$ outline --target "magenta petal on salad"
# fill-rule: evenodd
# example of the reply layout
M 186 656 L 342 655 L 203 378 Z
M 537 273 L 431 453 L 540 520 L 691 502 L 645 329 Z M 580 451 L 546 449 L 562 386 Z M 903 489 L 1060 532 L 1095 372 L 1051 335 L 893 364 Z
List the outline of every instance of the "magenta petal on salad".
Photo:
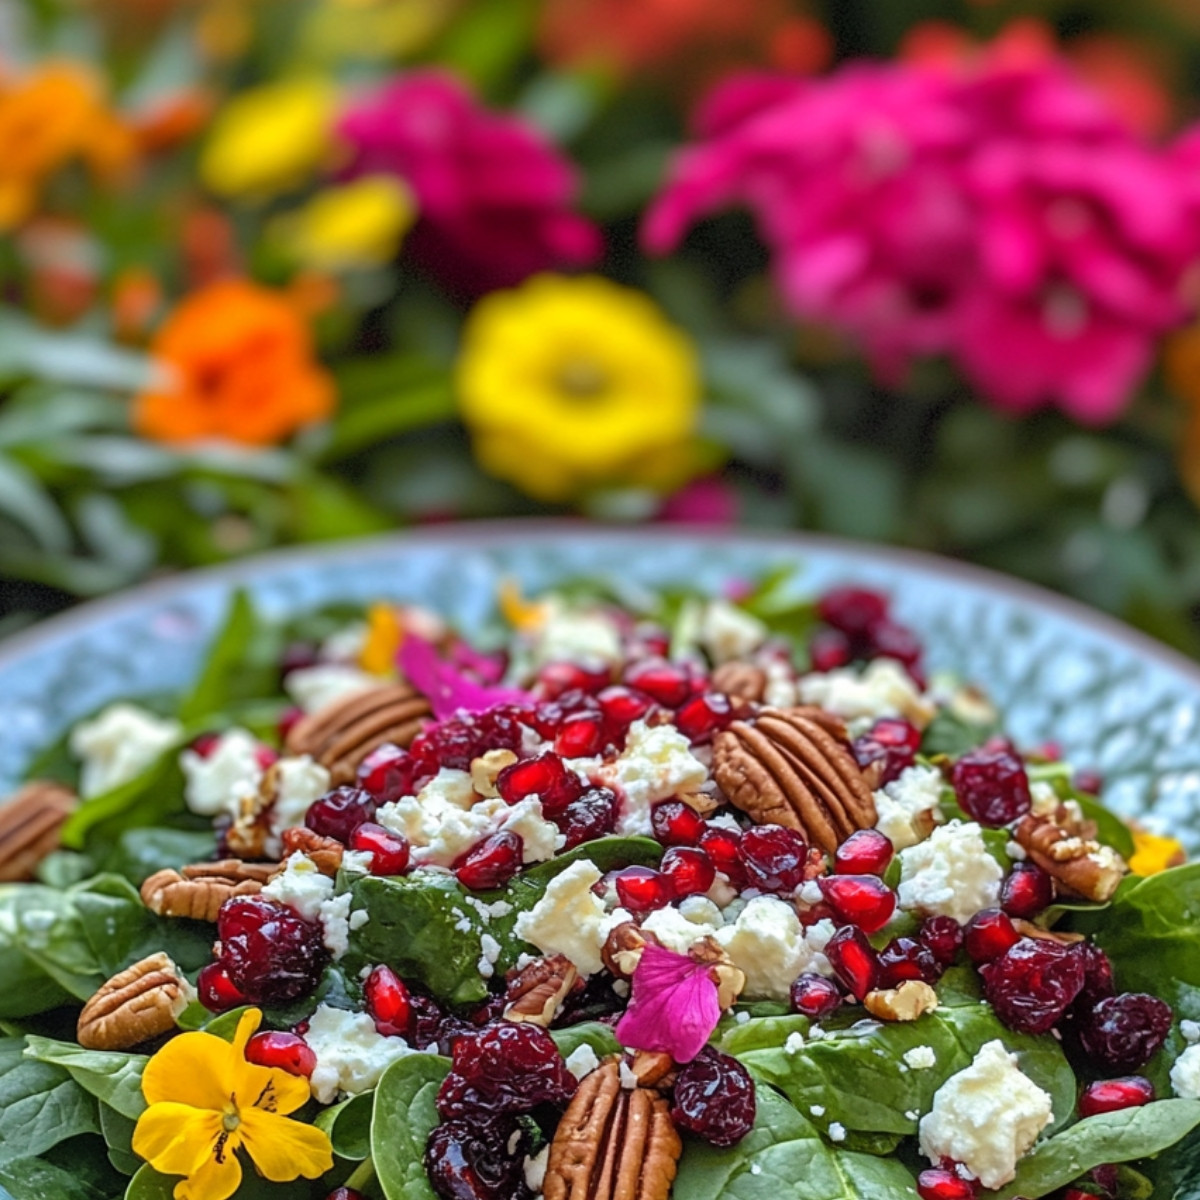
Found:
M 483 712 L 499 704 L 528 702 L 531 698 L 529 694 L 518 689 L 486 685 L 441 659 L 433 643 L 406 631 L 397 656 L 398 664 L 408 681 L 428 698 L 436 720 L 446 720 L 463 711 L 470 713 Z
M 720 1016 L 717 985 L 710 977 L 708 966 L 653 944 L 646 944 L 633 977 L 630 1004 L 614 1031 L 618 1039 L 626 1048 L 668 1052 L 679 1064 L 691 1062 L 705 1045 L 718 1023 Z

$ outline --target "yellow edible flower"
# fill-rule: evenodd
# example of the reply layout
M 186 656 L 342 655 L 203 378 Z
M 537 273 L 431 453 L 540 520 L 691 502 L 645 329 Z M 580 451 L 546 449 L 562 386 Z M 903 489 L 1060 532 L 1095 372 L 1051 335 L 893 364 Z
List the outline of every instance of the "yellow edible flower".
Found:
M 544 623 L 548 607 L 543 603 L 524 600 L 518 581 L 512 578 L 506 578 L 501 581 L 498 591 L 498 603 L 502 614 L 508 623 L 517 630 L 536 630 Z
M 264 85 L 243 92 L 227 103 L 218 115 L 201 159 L 200 170 L 205 184 L 220 195 L 264 198 L 302 183 L 319 164 L 329 148 L 337 98 L 334 86 L 322 78 L 309 76 Z
M 395 671 L 395 661 L 403 636 L 399 615 L 392 606 L 383 603 L 373 605 L 368 612 L 368 632 L 359 655 L 359 664 L 364 671 L 379 676 L 393 675 Z
M 1133 874 L 1141 876 L 1154 875 L 1184 862 L 1186 857 L 1182 844 L 1174 838 L 1159 836 L 1140 829 L 1133 829 L 1135 852 L 1127 864 Z
M 329 270 L 384 265 L 394 257 L 404 236 L 416 219 L 416 208 L 411 191 L 400 181 L 390 176 L 366 176 L 358 180 L 321 191 L 299 210 L 278 219 L 275 226 L 276 235 L 294 257 L 312 267 Z
M 174 1200 L 226 1200 L 240 1187 L 243 1171 L 237 1150 L 244 1150 L 260 1175 L 273 1182 L 317 1178 L 333 1167 L 330 1139 L 320 1128 L 286 1118 L 310 1098 L 308 1081 L 280 1070 L 251 1064 L 245 1058 L 245 1045 L 261 1023 L 261 1011 L 252 1008 L 241 1017 L 233 1043 L 205 1032 L 187 1032 L 172 1039 L 152 1057 L 143 1074 L 142 1090 L 149 1106 L 137 1121 L 132 1142 L 133 1150 L 163 1174 L 185 1176 L 174 1188 Z
M 693 344 L 646 295 L 596 276 L 568 277 L 545 274 L 484 298 L 468 317 L 456 373 L 462 415 L 472 435 L 476 457 L 485 469 L 543 500 L 559 501 L 602 485 L 632 485 L 667 490 L 684 482 L 697 462 L 690 446 L 698 415 L 701 388 Z

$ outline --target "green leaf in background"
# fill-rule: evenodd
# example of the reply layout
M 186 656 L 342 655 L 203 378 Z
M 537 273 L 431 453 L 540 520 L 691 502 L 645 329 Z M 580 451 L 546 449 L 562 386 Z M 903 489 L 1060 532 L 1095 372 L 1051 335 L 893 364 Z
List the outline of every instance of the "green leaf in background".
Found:
M 16 884 L 0 886 L 0 977 L 5 981 L 0 993 L 0 1017 L 17 1018 L 40 1013 L 74 999 L 83 1000 L 91 996 L 104 979 L 87 944 L 77 910 L 69 895 L 40 885 Z
M 137 887 L 152 874 L 166 866 L 177 866 L 204 861 L 212 856 L 214 849 L 214 836 L 211 827 L 196 831 L 159 827 L 129 829 L 122 834 L 102 864 L 105 871 L 122 875 Z
M 112 1200 L 111 1193 L 101 1190 L 88 1180 L 80 1177 L 77 1172 L 34 1157 L 24 1157 L 0 1163 L 0 1186 L 5 1187 L 15 1200 Z M 164 1195 L 163 1200 L 171 1200 L 170 1191 Z
M 159 825 L 166 818 L 183 812 L 184 779 L 178 764 L 178 751 L 172 748 L 134 779 L 104 793 L 88 798 L 72 813 L 63 827 L 60 835 L 63 845 L 71 849 L 84 849 L 89 839 L 102 840 L 116 836 L 125 830 L 148 825 Z
M 437 1092 L 450 1069 L 449 1059 L 420 1054 L 407 1056 L 392 1064 L 384 1073 L 376 1090 L 371 1129 L 371 1153 L 380 1187 L 386 1200 L 437 1200 L 424 1169 L 423 1155 L 429 1134 L 440 1121 L 435 1104 Z
M 561 1029 L 551 1031 L 551 1035 L 563 1057 L 569 1057 L 572 1052 L 582 1045 L 589 1045 L 599 1058 L 619 1052 L 620 1048 L 611 1027 L 599 1022 L 586 1021 Z
M 22 1038 L 0 1039 L 0 1161 L 37 1156 L 68 1139 L 84 1133 L 100 1133 L 97 1102 L 61 1067 L 25 1059 Z
M 144 1110 L 146 1105 L 141 1089 L 142 1074 L 149 1060 L 147 1056 L 124 1052 L 87 1050 L 76 1044 L 28 1035 L 24 1054 L 27 1059 L 64 1068 L 80 1087 L 128 1119 L 135 1120 Z

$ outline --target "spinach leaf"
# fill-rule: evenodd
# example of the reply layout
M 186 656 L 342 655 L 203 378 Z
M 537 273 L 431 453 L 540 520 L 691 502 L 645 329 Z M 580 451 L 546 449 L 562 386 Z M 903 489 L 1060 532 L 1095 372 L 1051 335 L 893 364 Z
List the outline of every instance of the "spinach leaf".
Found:
M 611 1027 L 599 1022 L 582 1022 L 578 1024 L 550 1032 L 561 1054 L 566 1058 L 581 1045 L 589 1045 L 599 1058 L 619 1052 L 620 1048 Z
M 61 833 L 62 844 L 69 849 L 81 850 L 110 841 L 129 828 L 160 825 L 167 817 L 184 812 L 184 778 L 178 763 L 177 748 L 170 748 L 135 778 L 113 789 L 85 800 L 64 823 Z M 203 730 L 196 728 L 184 731 L 181 741 Z
M 101 863 L 105 871 L 121 875 L 138 887 L 149 876 L 166 866 L 177 866 L 204 861 L 212 857 L 214 849 L 214 836 L 210 826 L 200 830 L 190 830 L 160 827 L 130 829 L 121 834 L 116 844 Z
M 1200 1200 L 1200 1130 L 1194 1130 L 1190 1134 L 1161 1154 L 1154 1162 L 1155 1185 L 1150 1200 Z
M 314 1124 L 329 1136 L 335 1153 L 338 1157 L 354 1161 L 362 1161 L 370 1155 L 370 1134 L 374 1103 L 374 1092 L 365 1092 L 321 1111 L 314 1120 Z
M 437 1200 L 424 1170 L 423 1158 L 427 1137 L 440 1120 L 435 1105 L 437 1092 L 451 1066 L 448 1059 L 423 1054 L 407 1056 L 393 1063 L 384 1073 L 376 1090 L 374 1110 L 371 1125 L 371 1153 L 379 1184 L 386 1200 Z
M 100 1190 L 89 1181 L 79 1177 L 78 1173 L 35 1157 L 24 1157 L 0 1163 L 0 1186 L 6 1188 L 14 1200 L 109 1200 L 109 1194 Z
M 141 1088 L 142 1074 L 148 1061 L 146 1056 L 122 1052 L 88 1050 L 74 1044 L 30 1035 L 26 1040 L 24 1058 L 61 1067 L 86 1091 L 129 1119 L 137 1119 L 146 1107 Z
M 61 1142 L 83 1133 L 98 1133 L 100 1129 L 96 1102 L 60 1067 L 28 1060 L 24 1056 L 22 1039 L 2 1039 L 0 1043 L 0 1161 L 37 1156 Z
M 136 1125 L 136 1121 L 121 1114 L 106 1104 L 101 1104 L 99 1108 L 101 1131 L 108 1148 L 108 1158 L 114 1169 L 127 1176 L 133 1176 L 140 1168 L 144 1161 L 132 1151 L 132 1138 Z
M 982 722 L 972 722 L 955 715 L 948 709 L 941 709 L 923 732 L 920 745 L 920 753 L 927 757 L 944 755 L 955 758 L 982 744 L 1001 730 L 1000 721 Z
M 14 1018 L 34 1015 L 73 999 L 88 999 L 107 977 L 98 967 L 88 945 L 79 915 L 70 895 L 38 884 L 0 885 L 0 974 L 5 986 L 0 992 L 0 1017 Z
M 1174 1145 L 1200 1125 L 1200 1101 L 1167 1099 L 1141 1107 L 1097 1115 L 1080 1121 L 1068 1129 L 1044 1141 L 1019 1163 L 1016 1176 L 1008 1185 L 989 1195 L 989 1200 L 1011 1200 L 1020 1197 L 1036 1200 L 1071 1182 L 1094 1167 L 1106 1163 L 1122 1163 L 1155 1155 Z

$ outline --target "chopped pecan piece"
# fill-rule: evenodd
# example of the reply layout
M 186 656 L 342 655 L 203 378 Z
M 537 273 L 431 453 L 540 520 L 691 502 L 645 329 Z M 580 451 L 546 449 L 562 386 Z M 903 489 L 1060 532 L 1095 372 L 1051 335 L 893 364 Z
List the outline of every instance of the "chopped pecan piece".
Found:
M 583 1079 L 552 1140 L 543 1189 L 544 1200 L 668 1200 L 683 1145 L 670 1117 L 669 1102 L 656 1091 L 642 1086 L 622 1088 L 617 1057 L 610 1058 Z
M 1116 851 L 1075 830 L 1065 809 L 1061 808 L 1054 815 L 1038 816 L 1031 813 L 1022 818 L 1015 829 L 1014 838 L 1025 850 L 1030 859 L 1054 878 L 1058 892 L 1098 902 L 1105 902 L 1111 898 L 1127 870 L 1125 862 Z
M 608 970 L 617 978 L 627 980 L 631 978 L 640 960 L 642 951 L 648 942 L 658 943 L 653 934 L 642 931 L 634 921 L 627 921 L 615 926 L 609 933 L 601 950 L 601 958 Z
M 1027 920 L 1014 918 L 1012 923 L 1014 927 L 1022 936 L 1037 939 L 1052 941 L 1067 945 L 1080 943 L 1087 939 L 1083 934 L 1065 931 L 1057 931 L 1045 928 Z
M 509 1021 L 533 1023 L 548 1028 L 578 978 L 577 968 L 564 956 L 559 954 L 539 959 L 509 978 L 506 996 L 507 1004 L 502 1016 Z
M 320 873 L 332 878 L 337 876 L 346 848 L 335 839 L 322 836 L 304 826 L 294 826 L 283 831 L 281 837 L 284 861 L 296 852 L 300 852 L 313 861 Z
M 59 834 L 62 826 L 79 801 L 70 788 L 49 780 L 33 780 L 23 786 L 0 807 L 0 883 L 31 880 L 40 860 L 59 847 Z
M 920 980 L 904 980 L 897 988 L 875 990 L 867 993 L 863 1001 L 864 1007 L 872 1016 L 884 1021 L 913 1021 L 925 1013 L 935 1010 L 939 1005 L 937 994 L 930 985 Z
M 109 979 L 85 1005 L 78 1018 L 77 1035 L 80 1046 L 95 1050 L 125 1050 L 175 1029 L 177 1017 L 195 997 L 195 992 L 171 959 L 164 952 L 156 952 Z
M 706 936 L 700 939 L 688 949 L 688 956 L 695 962 L 709 966 L 709 976 L 718 987 L 718 1001 L 722 1009 L 731 1008 L 746 985 L 746 974 L 734 964 L 731 958 L 715 939 Z
M 513 751 L 505 749 L 493 749 L 472 760 L 470 767 L 470 773 L 475 791 L 484 798 L 496 798 L 499 794 L 494 783 L 500 772 L 507 766 L 517 761 L 517 756 Z
M 759 824 L 776 823 L 802 832 L 810 843 L 830 854 L 856 830 L 874 827 L 877 817 L 873 795 L 855 758 L 840 719 L 816 707 L 800 707 L 783 710 L 766 710 L 751 721 L 736 721 L 714 740 L 713 773 L 730 801 Z
M 237 859 L 228 859 L 217 862 L 189 865 L 178 871 L 169 868 L 158 871 L 142 882 L 141 891 L 142 900 L 152 912 L 164 917 L 185 918 L 215 923 L 221 906 L 232 897 L 258 894 L 269 877 L 280 869 L 278 863 L 250 864 Z
M 716 667 L 710 677 L 710 687 L 715 691 L 750 702 L 758 703 L 763 700 L 767 685 L 767 674 L 761 667 L 741 661 L 730 661 Z

